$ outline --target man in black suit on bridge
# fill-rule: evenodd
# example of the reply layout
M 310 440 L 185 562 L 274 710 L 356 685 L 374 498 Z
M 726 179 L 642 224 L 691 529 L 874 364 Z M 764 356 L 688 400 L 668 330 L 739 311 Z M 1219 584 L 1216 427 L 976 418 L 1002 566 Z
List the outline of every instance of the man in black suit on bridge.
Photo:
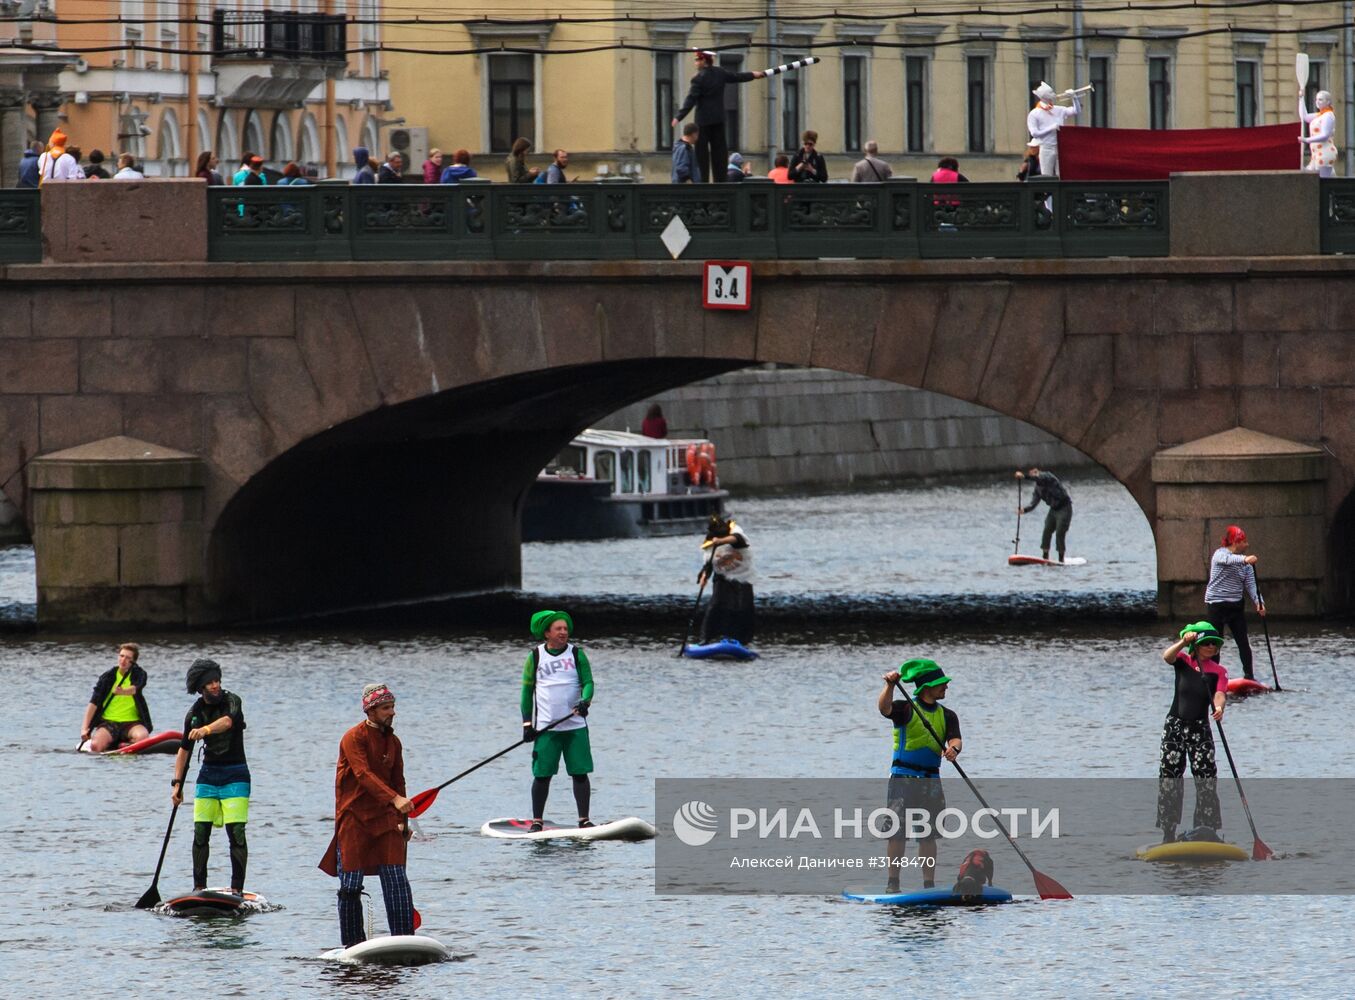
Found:
M 698 73 L 692 78 L 689 93 L 671 123 L 674 128 L 695 107 L 695 122 L 700 130 L 696 145 L 696 157 L 702 176 L 710 183 L 725 183 L 729 156 L 728 144 L 725 133 L 724 87 L 729 83 L 743 83 L 766 76 L 763 71 L 732 72 L 715 64 L 715 52 L 698 49 L 694 55 Z

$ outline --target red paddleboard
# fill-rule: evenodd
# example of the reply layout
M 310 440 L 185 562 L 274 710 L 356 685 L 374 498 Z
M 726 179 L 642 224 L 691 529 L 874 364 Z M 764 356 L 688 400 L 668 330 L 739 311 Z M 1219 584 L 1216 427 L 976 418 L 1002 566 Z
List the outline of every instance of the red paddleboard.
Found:
M 1227 694 L 1237 696 L 1247 696 L 1262 693 L 1272 692 L 1272 688 L 1253 679 L 1241 678 L 1231 678 L 1228 683 Z
M 102 752 L 102 755 L 136 755 L 148 753 L 159 753 L 168 754 L 177 752 L 182 739 L 182 733 L 178 731 L 161 731 L 134 742 L 125 744 L 117 748 Z M 82 752 L 90 752 L 87 740 L 79 747 Z
M 1059 567 L 1085 565 L 1087 560 L 1081 557 L 1068 557 L 1062 562 L 1029 555 L 1017 555 L 1008 556 L 1008 565 L 1014 566 L 1037 565 Z

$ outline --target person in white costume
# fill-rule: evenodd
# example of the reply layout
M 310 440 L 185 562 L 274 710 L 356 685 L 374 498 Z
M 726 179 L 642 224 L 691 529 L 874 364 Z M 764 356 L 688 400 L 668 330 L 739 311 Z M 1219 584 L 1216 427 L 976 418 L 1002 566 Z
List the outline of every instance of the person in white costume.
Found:
M 1069 97 L 1072 102 L 1071 108 L 1054 104 L 1057 95 L 1050 85 L 1042 81 L 1032 93 L 1037 99 L 1036 105 L 1028 114 L 1027 125 L 1032 145 L 1039 144 L 1039 158 L 1041 174 L 1046 177 L 1057 177 L 1059 170 L 1058 141 L 1057 137 L 1058 131 L 1066 121 L 1080 113 L 1081 105 L 1078 93 L 1072 90 L 1065 91 L 1063 96 Z
M 1317 173 L 1322 177 L 1333 177 L 1338 151 L 1334 138 L 1336 120 L 1330 92 L 1324 90 L 1318 91 L 1315 97 L 1316 112 L 1308 113 L 1303 88 L 1298 91 L 1298 106 L 1300 119 L 1308 126 L 1308 136 L 1299 136 L 1299 141 L 1307 145 L 1309 152 L 1309 163 L 1304 170 Z

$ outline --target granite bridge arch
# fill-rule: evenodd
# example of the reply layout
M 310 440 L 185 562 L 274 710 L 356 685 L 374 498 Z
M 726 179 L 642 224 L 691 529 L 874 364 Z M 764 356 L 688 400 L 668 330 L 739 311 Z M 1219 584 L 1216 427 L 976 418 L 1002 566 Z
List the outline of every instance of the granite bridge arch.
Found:
M 1351 534 L 1340 511 L 1355 482 L 1355 363 L 1348 348 L 1355 292 L 1341 260 L 768 262 L 755 265 L 753 311 L 715 314 L 700 309 L 698 265 L 638 262 L 385 264 L 163 265 L 13 268 L 0 294 L 6 336 L 0 339 L 0 478 L 31 524 L 39 563 L 39 619 L 63 624 L 260 620 L 511 586 L 518 582 L 518 504 L 536 472 L 576 431 L 621 406 L 667 388 L 754 363 L 813 364 L 964 398 L 1047 430 L 1102 465 L 1130 491 L 1155 528 L 1163 611 L 1195 607 L 1216 521 L 1243 518 L 1273 542 L 1268 578 L 1271 605 L 1309 614 L 1350 603 L 1334 546 Z M 81 322 L 54 330 L 45 320 L 49 301 L 74 305 Z

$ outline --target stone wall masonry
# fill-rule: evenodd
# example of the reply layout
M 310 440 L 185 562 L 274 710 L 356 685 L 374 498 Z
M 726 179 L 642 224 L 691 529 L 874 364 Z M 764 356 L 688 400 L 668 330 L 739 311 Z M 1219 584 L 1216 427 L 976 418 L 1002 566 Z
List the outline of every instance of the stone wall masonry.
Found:
M 780 489 L 841 487 L 869 481 L 1010 470 L 1025 464 L 1065 468 L 1094 464 L 1089 458 L 1037 428 L 970 403 L 922 390 L 825 369 L 759 368 L 738 371 L 663 393 L 611 415 L 597 424 L 601 428 L 639 431 L 647 407 L 656 401 L 663 408 L 672 437 L 699 436 L 715 441 L 722 486 L 738 489 Z

